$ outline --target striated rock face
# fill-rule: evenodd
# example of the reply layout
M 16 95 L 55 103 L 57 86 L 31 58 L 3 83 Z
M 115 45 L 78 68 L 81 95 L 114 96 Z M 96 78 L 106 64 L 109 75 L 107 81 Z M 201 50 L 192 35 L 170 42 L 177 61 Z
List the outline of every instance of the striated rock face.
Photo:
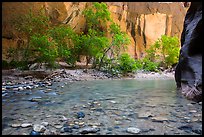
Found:
M 186 9 L 181 2 L 118 2 L 106 2 L 111 13 L 112 19 L 120 25 L 122 30 L 126 32 L 131 38 L 131 43 L 128 47 L 128 52 L 132 57 L 137 58 L 142 58 L 145 54 L 145 50 L 156 40 L 163 34 L 170 36 L 177 36 L 180 38 L 183 27 L 183 23 L 186 12 Z M 51 19 L 52 23 L 65 23 L 71 26 L 75 31 L 79 32 L 84 29 L 85 25 L 85 21 L 82 15 L 82 11 L 91 4 L 88 2 L 2 2 L 2 25 L 3 59 L 6 60 L 5 56 L 7 49 L 11 46 L 18 46 L 19 41 L 18 34 L 14 31 L 12 23 L 13 18 L 19 15 L 28 13 L 28 12 L 31 7 L 34 12 L 39 10 L 41 8 L 46 8 L 47 12 Z
M 202 45 L 202 28 L 203 30 L 202 23 L 202 2 L 192 2 L 190 7 L 186 15 L 184 24 L 184 28 L 182 33 L 181 42 L 181 46 L 179 61 L 176 68 L 175 74 L 175 78 L 177 85 L 177 86 L 184 95 L 185 96 L 189 99 L 191 99 L 197 101 L 201 101 L 202 99 Z

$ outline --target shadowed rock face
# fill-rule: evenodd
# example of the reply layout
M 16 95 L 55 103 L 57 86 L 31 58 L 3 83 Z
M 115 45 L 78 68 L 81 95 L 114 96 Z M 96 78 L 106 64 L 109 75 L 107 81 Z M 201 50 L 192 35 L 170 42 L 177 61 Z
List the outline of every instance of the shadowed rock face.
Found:
M 202 99 L 202 41 L 201 39 L 203 26 L 202 28 L 202 2 L 192 2 L 190 7 L 188 10 L 185 18 L 183 31 L 181 37 L 181 47 L 179 61 L 176 68 L 175 74 L 175 78 L 177 85 L 178 88 L 182 93 L 185 96 L 189 99 L 196 101 L 201 101 Z

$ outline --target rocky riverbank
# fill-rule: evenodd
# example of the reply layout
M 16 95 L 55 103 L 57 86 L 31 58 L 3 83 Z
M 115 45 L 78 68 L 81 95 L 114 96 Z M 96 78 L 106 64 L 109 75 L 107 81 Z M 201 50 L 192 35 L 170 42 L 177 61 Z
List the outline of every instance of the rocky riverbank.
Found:
M 112 76 L 111 74 L 98 71 L 94 69 L 77 69 L 73 70 L 67 69 L 45 70 L 34 70 L 36 71 L 31 70 L 27 71 L 23 71 L 16 69 L 11 69 L 9 70 L 2 70 L 2 96 L 4 96 L 9 93 L 8 90 L 18 91 L 30 89 L 47 86 L 51 86 L 53 82 L 59 82 L 64 81 L 62 82 L 87 81 L 95 80 L 112 79 L 163 79 L 173 79 L 174 77 L 174 72 L 170 71 L 157 72 L 145 72 L 141 71 L 133 74 L 134 73 L 128 74 L 128 75 L 124 77 L 120 76 Z

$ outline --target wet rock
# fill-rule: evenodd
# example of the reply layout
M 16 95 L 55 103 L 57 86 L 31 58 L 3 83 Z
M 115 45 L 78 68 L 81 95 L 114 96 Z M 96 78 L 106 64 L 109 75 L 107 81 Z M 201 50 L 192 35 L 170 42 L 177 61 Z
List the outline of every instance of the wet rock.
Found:
M 18 91 L 19 89 L 20 91 L 25 89 L 22 87 L 18 87 Z
M 114 124 L 117 125 L 122 125 L 124 123 L 121 121 L 116 120 L 115 122 L 114 120 Z
M 23 78 L 27 79 L 32 79 L 34 77 L 32 76 L 27 76 Z
M 199 105 L 202 105 L 202 102 L 199 102 Z
M 73 125 L 72 128 L 75 129 L 79 129 L 80 128 L 79 125 Z
M 41 125 L 46 126 L 50 125 L 49 124 L 48 122 L 42 122 Z
M 66 127 L 62 127 L 60 130 L 61 133 L 67 132 L 72 133 L 73 131 L 71 127 L 67 126 Z
M 196 113 L 198 111 L 194 110 L 191 110 L 188 112 L 192 113 Z
M 40 135 L 40 133 L 32 130 L 30 134 L 31 135 Z
M 64 116 L 63 115 L 61 121 L 67 121 L 69 119 L 67 118 Z
M 167 121 L 169 120 L 165 117 L 157 116 L 158 117 L 153 117 L 151 118 L 152 122 L 160 122 Z
M 26 89 L 32 89 L 32 87 L 30 86 L 26 86 Z
M 153 114 L 150 112 L 141 112 L 139 113 L 138 114 L 138 118 L 141 118 L 146 119 L 150 117 L 153 117 Z
M 115 129 L 119 129 L 121 127 L 119 126 L 114 126 Z
M 108 131 L 112 131 L 114 129 L 110 127 L 107 128 Z
M 101 126 L 103 124 L 101 123 L 87 123 L 87 125 L 92 126 Z
M 153 131 L 155 131 L 155 129 L 151 128 L 147 129 L 141 129 L 142 134 L 143 133 Z
M 18 91 L 20 89 L 16 88 L 13 88 L 13 91 Z
M 29 100 L 32 102 L 37 102 L 41 101 L 42 97 L 35 97 Z
M 42 125 L 38 124 L 34 124 L 33 129 L 34 131 L 39 132 L 43 132 L 47 129 Z
M 129 133 L 134 134 L 139 134 L 141 130 L 139 128 L 133 127 L 129 127 L 129 129 L 128 127 L 126 131 Z
M 21 126 L 20 122 L 19 125 L 17 122 L 16 124 L 12 124 L 11 127 L 16 128 Z
M 117 102 L 112 100 L 110 102 L 114 104 Z
M 83 126 L 84 124 L 84 122 L 79 122 L 78 124 L 79 126 Z
M 192 130 L 192 125 L 186 125 L 182 126 L 179 126 L 178 129 L 183 130 L 189 132 L 193 131 Z
M 78 131 L 82 134 L 95 133 L 101 130 L 100 129 L 100 128 L 86 127 L 82 128 Z
M 31 127 L 33 125 L 30 123 L 25 123 L 21 124 L 21 127 L 26 128 L 27 127 Z
M 77 112 L 77 118 L 84 118 L 85 116 L 84 112 Z
M 63 127 L 62 125 L 54 125 L 55 128 L 59 129 Z
M 192 133 L 193 131 L 194 133 L 202 135 L 202 129 L 192 129 Z

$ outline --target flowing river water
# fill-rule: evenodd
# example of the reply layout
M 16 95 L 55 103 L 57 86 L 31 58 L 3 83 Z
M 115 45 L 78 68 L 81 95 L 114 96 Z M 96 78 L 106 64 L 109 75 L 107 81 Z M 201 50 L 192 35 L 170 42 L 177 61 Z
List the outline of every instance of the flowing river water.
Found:
M 176 91 L 176 87 L 174 79 L 146 80 L 127 79 L 125 80 L 95 80 L 89 81 L 65 82 L 56 82 L 51 85 L 53 86 L 41 87 L 19 91 L 11 91 L 6 95 L 2 96 L 2 134 L 30 134 L 35 123 L 40 125 L 43 121 L 48 123 L 43 126 L 47 129 L 40 134 L 71 134 L 75 135 L 80 134 L 119 135 L 137 134 L 146 135 L 161 135 L 168 134 L 172 135 L 177 134 L 188 135 L 186 134 L 195 135 L 202 134 L 202 103 L 195 103 L 184 98 L 181 94 Z M 91 130 L 98 129 L 89 133 L 87 133 L 82 131 L 82 129 L 88 127 L 93 129 Z M 62 131 L 62 128 L 67 124 L 71 130 L 66 131 Z M 80 111 L 84 116 L 80 118 L 76 116 Z M 131 126 L 135 131 L 128 131 Z M 27 124 L 27 126 L 19 126 L 22 124 Z

